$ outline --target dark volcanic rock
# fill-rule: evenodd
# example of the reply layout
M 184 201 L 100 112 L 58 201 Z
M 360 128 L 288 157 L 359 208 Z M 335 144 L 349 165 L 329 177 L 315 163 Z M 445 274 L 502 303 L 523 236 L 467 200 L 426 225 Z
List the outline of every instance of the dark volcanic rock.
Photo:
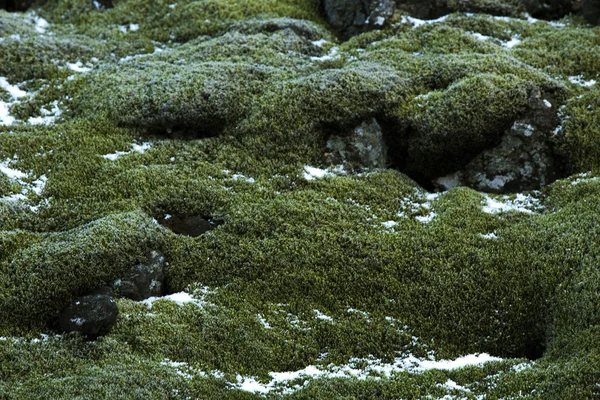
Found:
M 121 279 L 117 280 L 113 283 L 113 290 L 117 296 L 127 298 L 136 301 L 140 301 L 150 297 L 155 297 L 163 295 L 164 287 L 164 267 L 165 261 L 163 255 L 157 251 L 153 251 L 150 255 L 147 263 L 135 266 L 126 276 Z
M 504 135 L 500 144 L 492 149 L 485 150 L 474 158 L 461 170 L 447 176 L 441 177 L 434 181 L 434 185 L 439 189 L 446 190 L 456 186 L 467 186 L 484 192 L 499 193 L 519 192 L 538 189 L 554 181 L 557 177 L 557 171 L 552 147 L 550 141 L 553 130 L 559 122 L 556 113 L 556 107 L 547 99 L 542 97 L 540 92 L 534 92 L 529 101 L 531 110 L 528 116 L 514 122 L 512 126 Z
M 600 0 L 583 0 L 582 9 L 582 14 L 590 23 L 595 24 L 600 24 Z
M 350 166 L 357 166 L 369 168 L 382 168 L 386 166 L 386 148 L 381 127 L 375 119 L 371 119 L 362 123 L 348 136 L 331 136 L 327 143 L 327 152 L 325 156 L 325 163 L 332 165 L 344 164 Z
M 92 339 L 107 334 L 115 323 L 118 315 L 118 308 L 113 298 L 105 295 L 91 295 L 77 298 L 68 306 L 63 310 L 58 320 L 58 329 L 62 332 L 79 332 L 86 335 Z
M 197 237 L 219 226 L 223 222 L 214 220 L 198 215 L 176 214 L 166 214 L 165 216 L 157 219 L 160 224 L 166 227 L 175 233 L 192 237 Z
M 530 13 L 533 17 L 547 19 L 557 19 L 571 13 L 575 13 L 580 11 L 582 6 L 582 0 L 521 0 L 525 7 L 528 13 Z
M 341 34 L 345 39 L 373 29 L 382 27 L 385 23 L 394 13 L 395 9 L 395 5 L 393 0 L 370 1 L 371 0 L 324 0 L 324 6 L 325 14 L 331 26 Z
M 30 7 L 35 4 L 39 4 L 41 2 L 34 0 L 0 0 L 0 9 L 4 9 L 11 12 L 18 11 L 25 11 Z

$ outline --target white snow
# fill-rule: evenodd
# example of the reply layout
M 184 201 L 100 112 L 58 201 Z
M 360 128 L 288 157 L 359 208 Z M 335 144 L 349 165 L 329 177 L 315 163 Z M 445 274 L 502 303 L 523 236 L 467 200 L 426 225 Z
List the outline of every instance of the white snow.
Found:
M 331 317 L 324 314 L 317 309 L 314 309 L 313 311 L 316 315 L 315 314 L 315 318 L 331 322 L 334 322 L 334 319 Z
M 470 32 L 470 35 L 474 37 L 476 39 L 483 42 L 484 41 L 488 41 L 486 40 L 492 39 L 488 36 L 483 35 L 480 33 L 474 32 Z
M 327 43 L 327 40 L 323 39 L 319 39 L 321 40 L 313 41 L 311 42 L 313 46 L 320 47 L 322 48 L 325 43 Z
M 297 371 L 277 372 L 268 373 L 272 379 L 266 383 L 258 382 L 255 377 L 249 377 L 237 376 L 237 382 L 229 384 L 238 389 L 254 393 L 266 394 L 274 390 L 283 389 L 283 393 L 290 393 L 306 384 L 308 379 L 323 378 L 355 378 L 361 380 L 371 379 L 378 380 L 381 376 L 389 377 L 393 374 L 405 371 L 416 373 L 421 373 L 428 370 L 451 370 L 471 366 L 482 366 L 488 362 L 502 361 L 502 359 L 484 353 L 464 356 L 454 360 L 423 360 L 410 355 L 404 358 L 396 358 L 393 363 L 386 364 L 377 359 L 369 358 L 365 359 L 355 358 L 350 360 L 350 364 L 339 366 L 331 364 L 327 366 L 317 366 L 311 365 Z M 444 385 L 448 388 L 467 391 L 469 390 L 448 379 Z M 304 383 L 286 389 L 285 385 L 302 378 Z M 356 364 L 362 364 L 364 367 L 355 367 Z
M 3 77 L 0 77 L 0 88 L 1 88 L 5 90 L 15 99 L 17 99 L 23 97 L 27 95 L 27 93 L 16 86 L 12 85 L 8 83 L 7 78 Z
M 408 16 L 402 16 L 401 23 L 405 23 L 409 22 L 413 24 L 414 27 L 418 27 L 423 25 L 432 24 L 443 22 L 448 18 L 448 14 L 437 19 L 429 20 L 423 20 L 415 18 Z
M 511 40 L 507 42 L 503 42 L 502 45 L 507 48 L 511 49 L 521 43 L 521 41 L 518 36 L 514 36 Z
M 189 293 L 185 292 L 181 292 L 161 297 L 151 297 L 140 302 L 147 305 L 151 309 L 154 302 L 161 300 L 165 300 L 174 302 L 179 305 L 183 305 L 189 303 L 195 304 L 199 306 L 206 304 L 204 301 L 193 298 Z
M 93 68 L 85 67 L 84 67 L 81 61 L 77 61 L 76 63 L 67 63 L 67 67 L 71 70 L 75 72 L 87 72 L 91 70 Z
M 596 84 L 596 80 L 592 79 L 588 81 L 584 80 L 583 76 L 579 75 L 580 76 L 569 76 L 568 79 L 571 83 L 586 87 L 590 87 Z
M 137 24 L 130 24 L 129 26 L 129 30 L 133 32 L 135 32 L 139 30 L 139 25 Z
M 145 142 L 140 145 L 135 143 L 134 142 L 131 146 L 131 150 L 129 151 L 118 151 L 114 153 L 110 154 L 103 155 L 102 157 L 108 160 L 109 160 L 113 161 L 122 156 L 125 155 L 133 153 L 144 153 L 144 152 L 152 147 L 152 143 L 148 142 Z
M 309 181 L 312 180 L 317 179 L 321 179 L 327 177 L 335 176 L 333 173 L 327 170 L 309 166 L 305 166 L 303 175 L 305 179 Z
M 249 183 L 255 183 L 255 179 L 251 177 L 247 177 L 241 174 L 235 174 L 229 179 L 237 180 L 241 180 L 245 181 Z
M 431 222 L 437 215 L 435 212 L 431 212 L 430 214 L 422 216 L 418 216 L 417 215 L 416 220 L 424 224 L 427 224 Z
M 385 221 L 380 224 L 389 229 L 390 229 L 398 225 L 398 222 L 394 221 Z
M 486 239 L 494 239 L 492 240 L 498 239 L 498 237 L 495 232 L 490 232 L 492 233 L 484 234 L 480 234 L 480 236 Z
M 123 26 L 119 26 L 118 28 L 121 32 L 126 34 L 128 31 L 127 26 L 121 25 Z
M 5 125 L 11 125 L 15 122 L 15 118 L 10 115 L 9 109 L 10 103 L 6 103 L 0 100 L 0 124 Z
M 515 200 L 510 200 L 509 196 L 503 196 L 504 202 L 492 198 L 488 195 L 485 195 L 486 204 L 482 209 L 484 213 L 494 214 L 513 211 L 529 214 L 535 214 L 530 208 L 539 208 L 539 200 L 529 195 L 517 194 Z
M 382 26 L 385 22 L 385 18 L 380 16 L 379 16 L 374 23 L 376 25 Z
M 0 171 L 4 174 L 12 181 L 20 180 L 25 178 L 28 176 L 27 174 L 15 169 L 13 169 L 9 167 L 11 162 L 10 160 L 6 160 L 8 161 L 0 162 Z
M 51 103 L 52 107 L 52 110 L 48 110 L 43 107 L 40 109 L 40 113 L 44 116 L 36 117 L 30 117 L 27 122 L 33 125 L 39 125 L 41 124 L 46 125 L 50 125 L 54 123 L 57 117 L 63 114 L 62 113 L 58 106 L 58 101 L 56 100 Z
M 544 99 L 543 101 L 546 107 L 551 108 L 552 106 L 552 105 L 548 100 Z
M 333 47 L 328 54 L 320 57 L 313 56 L 312 55 L 311 60 L 318 61 L 325 61 L 332 60 L 338 57 L 338 49 L 337 47 Z
M 11 125 L 15 122 L 15 118 L 11 116 L 9 111 L 11 106 L 17 102 L 19 98 L 22 98 L 28 94 L 17 86 L 9 84 L 5 77 L 0 77 L 0 88 L 4 89 L 10 94 L 13 99 L 13 102 L 5 102 L 0 99 L 0 125 Z
M 35 24 L 35 31 L 41 34 L 46 33 L 47 28 L 51 25 L 45 19 L 35 15 L 33 20 Z

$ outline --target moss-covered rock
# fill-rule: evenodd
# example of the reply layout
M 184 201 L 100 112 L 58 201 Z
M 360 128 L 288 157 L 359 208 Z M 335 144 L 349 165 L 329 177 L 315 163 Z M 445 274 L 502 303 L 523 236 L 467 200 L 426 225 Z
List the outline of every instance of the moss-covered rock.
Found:
M 0 127 L 0 397 L 19 398 L 363 398 L 483 397 L 496 398 L 593 398 L 598 383 L 598 251 L 599 201 L 597 118 L 598 30 L 577 16 L 549 22 L 525 16 L 515 2 L 446 2 L 456 13 L 427 22 L 400 10 L 380 28 L 338 43 L 314 1 L 114 1 L 114 8 L 98 7 L 86 0 L 48 0 L 37 12 L 0 14 L 0 109 L 12 123 Z M 493 195 L 460 186 L 439 194 L 425 191 L 430 179 L 479 162 L 502 147 L 512 131 L 537 140 L 552 155 L 565 179 L 546 183 L 539 191 Z M 154 249 L 164 254 L 164 297 L 139 302 L 118 298 L 119 316 L 110 334 L 90 344 L 74 333 L 55 337 L 53 323 L 62 309 L 75 299 L 127 275 Z M 375 170 L 321 164 L 332 136 L 342 142 L 359 135 L 364 121 L 377 121 L 377 131 L 392 159 Z M 197 228 L 207 217 L 224 222 L 207 231 Z M 195 230 L 166 229 L 168 220 L 190 224 Z M 470 360 L 474 363 L 460 370 L 447 367 Z

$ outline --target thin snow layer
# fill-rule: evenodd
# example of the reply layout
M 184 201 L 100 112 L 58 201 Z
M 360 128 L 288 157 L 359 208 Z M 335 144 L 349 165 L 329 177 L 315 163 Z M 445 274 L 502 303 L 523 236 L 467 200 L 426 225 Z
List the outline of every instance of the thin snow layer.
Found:
M 7 78 L 3 77 L 0 77 L 0 88 L 1 88 L 5 90 L 15 99 L 17 99 L 23 97 L 27 95 L 27 93 L 16 86 L 12 85 L 8 83 Z
M 586 87 L 590 87 L 596 84 L 596 80 L 592 79 L 588 81 L 585 81 L 582 75 L 578 75 L 580 76 L 572 76 L 568 77 L 568 79 L 571 83 Z
M 195 304 L 201 306 L 206 303 L 202 300 L 196 299 L 189 293 L 185 292 L 181 292 L 161 297 L 151 297 L 142 301 L 142 303 L 146 304 L 151 310 L 154 302 L 161 300 L 165 300 L 169 301 L 174 302 L 179 305 L 183 305 L 189 303 Z
M 311 60 L 318 61 L 326 61 L 335 59 L 339 57 L 338 53 L 338 49 L 337 47 L 333 47 L 328 54 L 320 57 L 316 57 L 316 56 L 311 57 Z
M 36 117 L 29 117 L 28 123 L 32 125 L 50 125 L 54 123 L 57 117 L 59 117 L 62 115 L 62 111 L 59 109 L 57 100 L 53 101 L 55 102 L 50 103 L 53 109 L 49 110 L 43 107 L 39 110 L 42 116 Z
M 408 16 L 402 16 L 401 23 L 412 23 L 414 27 L 418 27 L 423 25 L 432 24 L 443 22 L 448 18 L 448 14 L 439 18 L 431 20 L 423 20 L 415 18 Z
M 503 202 L 492 198 L 488 195 L 485 195 L 486 204 L 482 209 L 484 213 L 494 214 L 513 211 L 529 214 L 534 214 L 534 209 L 540 208 L 539 200 L 529 195 L 517 194 L 515 199 L 511 200 L 508 195 L 501 198 L 505 201 Z
M 8 196 L 0 197 L 0 202 L 16 202 L 28 200 L 26 194 L 31 193 L 41 196 L 42 193 L 47 181 L 47 176 L 42 175 L 30 183 L 25 180 L 30 177 L 28 174 L 16 169 L 11 168 L 12 160 L 0 161 L 0 173 L 5 175 L 13 182 L 17 182 L 21 187 L 21 193 L 14 193 Z M 40 206 L 29 205 L 29 209 L 34 212 L 38 212 Z
M 110 154 L 103 155 L 102 157 L 108 160 L 114 161 L 115 160 L 120 157 L 124 155 L 135 153 L 144 153 L 144 152 L 152 147 L 152 143 L 148 142 L 145 142 L 140 145 L 135 143 L 134 142 L 131 146 L 131 150 L 127 151 L 118 151 L 114 153 Z
M 511 49 L 521 43 L 521 41 L 518 36 L 516 36 L 511 39 L 511 40 L 507 42 L 503 42 L 503 44 L 502 45 L 507 48 Z
M 271 380 L 266 383 L 259 382 L 253 377 L 237 376 L 237 382 L 230 385 L 238 389 L 253 393 L 266 394 L 274 390 L 283 390 L 286 395 L 304 386 L 309 379 L 328 378 L 355 378 L 360 380 L 388 378 L 394 374 L 405 371 L 416 373 L 420 373 L 430 370 L 452 370 L 465 367 L 474 366 L 480 367 L 489 362 L 496 362 L 504 360 L 484 353 L 467 355 L 453 360 L 436 360 L 419 359 L 410 354 L 404 358 L 396 358 L 393 363 L 384 363 L 380 360 L 370 358 L 366 359 L 356 358 L 350 360 L 349 364 L 340 366 L 331 365 L 325 366 L 308 366 L 298 371 L 280 372 L 270 372 Z M 302 384 L 298 383 L 289 388 L 290 383 L 302 380 Z M 458 385 L 454 385 L 453 389 L 458 389 Z
M 593 176 L 592 172 L 590 171 L 585 173 L 577 175 L 576 174 L 577 178 L 571 182 L 571 185 L 577 185 L 583 183 L 596 182 L 600 180 L 600 177 L 596 176 Z
M 35 29 L 37 33 L 42 34 L 46 33 L 47 29 L 50 25 L 47 20 L 36 15 L 34 15 L 33 18 L 33 22 L 35 25 Z
M 320 47 L 322 48 L 325 43 L 327 43 L 327 40 L 323 39 L 319 39 L 321 40 L 313 41 L 311 42 L 313 46 Z
M 3 162 L 0 162 L 0 172 L 4 174 L 12 181 L 22 180 L 28 176 L 27 174 L 15 169 L 10 168 L 11 160 L 7 160 Z
M 21 98 L 28 94 L 17 86 L 11 85 L 5 77 L 0 77 L 0 87 L 9 93 L 14 100 L 11 102 L 5 102 L 0 99 L 0 125 L 11 125 L 15 122 L 15 118 L 10 115 L 10 107 L 15 103 Z
M 91 71 L 92 68 L 86 67 L 84 67 L 82 62 L 80 61 L 75 62 L 77 63 L 67 63 L 67 67 L 71 70 L 75 72 L 87 72 Z
M 317 179 L 321 179 L 327 177 L 332 177 L 346 173 L 343 166 L 337 166 L 333 168 L 323 169 L 318 168 L 309 166 L 304 167 L 303 177 L 309 181 Z

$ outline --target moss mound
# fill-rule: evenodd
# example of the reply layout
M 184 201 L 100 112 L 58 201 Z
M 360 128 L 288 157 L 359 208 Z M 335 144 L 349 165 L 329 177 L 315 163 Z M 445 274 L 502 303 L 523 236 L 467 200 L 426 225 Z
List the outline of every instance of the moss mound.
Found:
M 600 359 L 599 267 L 599 167 L 597 30 L 576 17 L 550 22 L 522 18 L 513 2 L 476 2 L 478 14 L 454 13 L 442 19 L 425 22 L 399 11 L 385 27 L 341 43 L 323 22 L 316 1 L 115 1 L 112 9 L 85 1 L 59 0 L 26 14 L 0 13 L 0 131 L 0 397 L 13 398 L 299 398 L 389 398 L 456 397 L 591 398 L 597 394 Z M 547 139 L 566 177 L 536 191 L 493 196 L 460 186 L 443 193 L 430 193 L 413 180 L 450 174 L 502 140 L 507 129 L 532 113 L 532 98 L 537 98 L 553 121 Z M 118 278 L 152 250 L 165 254 L 167 297 L 140 302 L 118 299 L 119 318 L 111 333 L 92 343 L 76 334 L 54 335 L 53 322 L 66 303 Z M 321 165 L 329 136 L 349 137 L 362 122 L 378 120 L 395 168 L 373 170 Z M 198 237 L 180 236 L 156 223 L 175 215 L 207 215 L 225 223 Z M 453 10 L 462 10 L 463 2 L 450 2 Z

